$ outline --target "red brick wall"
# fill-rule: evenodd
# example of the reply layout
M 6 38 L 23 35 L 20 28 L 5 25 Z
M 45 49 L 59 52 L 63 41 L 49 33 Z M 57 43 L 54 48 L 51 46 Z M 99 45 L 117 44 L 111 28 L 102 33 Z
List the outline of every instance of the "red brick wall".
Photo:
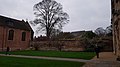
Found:
M 11 50 L 19 50 L 19 49 L 23 50 L 28 48 L 29 47 L 29 43 L 31 39 L 31 33 L 32 32 L 23 30 L 11 28 L 5 27 L 7 28 L 0 27 L 0 31 L 4 30 L 3 31 L 3 32 L 0 33 L 0 47 L 2 50 L 2 42 L 4 46 L 3 47 L 5 50 L 7 46 L 9 46 Z M 10 30 L 14 30 L 14 36 L 13 40 L 8 40 L 9 29 Z M 24 41 L 21 40 L 22 36 L 22 32 L 26 32 L 26 40 Z M 3 35 L 3 33 L 4 33 L 4 34 Z
M 67 40 L 62 40 L 64 41 L 50 41 L 52 42 L 46 41 L 37 41 L 33 42 L 35 41 L 31 42 L 31 46 L 32 44 L 35 48 L 37 46 L 39 50 L 58 50 L 58 46 L 61 45 L 62 45 L 62 50 L 65 51 L 84 51 L 85 49 L 84 45 L 80 42 L 82 41 L 76 40 L 69 40 L 71 41 Z
M 2 50 L 3 38 L 3 34 L 4 36 L 3 31 L 3 27 L 0 27 L 0 50 Z

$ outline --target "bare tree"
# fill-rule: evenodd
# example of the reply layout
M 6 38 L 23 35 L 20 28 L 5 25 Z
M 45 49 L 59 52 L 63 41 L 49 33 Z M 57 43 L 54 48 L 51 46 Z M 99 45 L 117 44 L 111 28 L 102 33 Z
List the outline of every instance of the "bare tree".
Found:
M 106 30 L 106 35 L 108 36 L 112 36 L 112 25 L 111 25 L 107 27 Z
M 105 35 L 106 31 L 101 27 L 100 27 L 96 29 L 95 32 L 96 35 L 101 36 Z
M 39 27 L 37 31 L 45 31 L 47 37 L 50 38 L 53 30 L 57 29 L 62 30 L 62 28 L 64 25 L 65 24 L 69 22 L 69 15 L 65 12 L 63 12 L 62 8 L 63 10 L 63 8 L 61 4 L 56 2 L 55 0 L 43 0 L 43 1 L 38 3 L 34 5 L 33 10 L 34 8 L 34 13 L 36 17 L 36 18 L 33 22 L 33 24 L 38 25 L 39 25 Z

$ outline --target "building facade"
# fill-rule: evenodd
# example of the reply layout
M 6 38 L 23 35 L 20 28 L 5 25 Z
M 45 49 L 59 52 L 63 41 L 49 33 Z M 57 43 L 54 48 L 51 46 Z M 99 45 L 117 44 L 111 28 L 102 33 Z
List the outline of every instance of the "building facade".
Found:
M 28 48 L 29 46 L 29 44 L 33 37 L 33 31 L 28 22 L 25 22 L 23 19 L 22 21 L 6 17 L 2 16 L 0 16 L 0 51 L 5 51 L 7 46 L 8 48 L 9 46 L 10 50 L 23 50 Z
M 114 52 L 118 57 L 119 61 L 120 59 L 120 0 L 111 0 L 111 3 L 112 15 L 111 14 L 112 19 L 110 20 L 112 20 L 113 34 L 113 42 Z

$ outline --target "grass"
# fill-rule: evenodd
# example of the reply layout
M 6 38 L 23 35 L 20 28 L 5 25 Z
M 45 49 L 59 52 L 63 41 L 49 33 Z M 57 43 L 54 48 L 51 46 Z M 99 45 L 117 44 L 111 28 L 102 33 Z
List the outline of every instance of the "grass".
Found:
M 88 60 L 93 58 L 95 55 L 95 53 L 93 52 L 68 52 L 54 51 L 17 51 L 13 52 L 10 52 L 10 54 L 21 55 L 35 56 L 42 56 L 51 57 L 55 57 L 68 58 L 73 58 L 84 59 Z M 0 52 L 1 53 L 6 53 L 4 52 Z
M 42 60 L 38 59 L 34 59 L 22 58 L 12 57 L 8 57 L 0 56 L 0 61 L 1 59 L 0 63 L 0 67 L 81 67 L 85 64 L 83 63 L 77 62 L 63 61 L 50 60 L 46 60 L 40 59 Z

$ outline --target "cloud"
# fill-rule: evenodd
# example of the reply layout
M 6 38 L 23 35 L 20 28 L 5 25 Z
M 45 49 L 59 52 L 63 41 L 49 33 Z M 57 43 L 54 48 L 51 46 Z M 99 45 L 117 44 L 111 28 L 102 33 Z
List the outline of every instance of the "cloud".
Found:
M 62 4 L 63 6 L 63 10 L 68 13 L 70 17 L 70 21 L 69 24 L 66 25 L 63 29 L 63 31 L 71 31 L 88 30 L 94 30 L 99 27 L 104 27 L 104 28 L 110 25 L 111 12 L 110 11 L 111 7 L 110 9 L 110 0 L 55 0 L 58 2 Z M 18 19 L 28 19 L 29 21 L 34 20 L 33 8 L 34 4 L 35 4 L 43 0 L 0 0 L 0 6 L 1 10 L 0 11 L 0 15 L 2 15 Z

